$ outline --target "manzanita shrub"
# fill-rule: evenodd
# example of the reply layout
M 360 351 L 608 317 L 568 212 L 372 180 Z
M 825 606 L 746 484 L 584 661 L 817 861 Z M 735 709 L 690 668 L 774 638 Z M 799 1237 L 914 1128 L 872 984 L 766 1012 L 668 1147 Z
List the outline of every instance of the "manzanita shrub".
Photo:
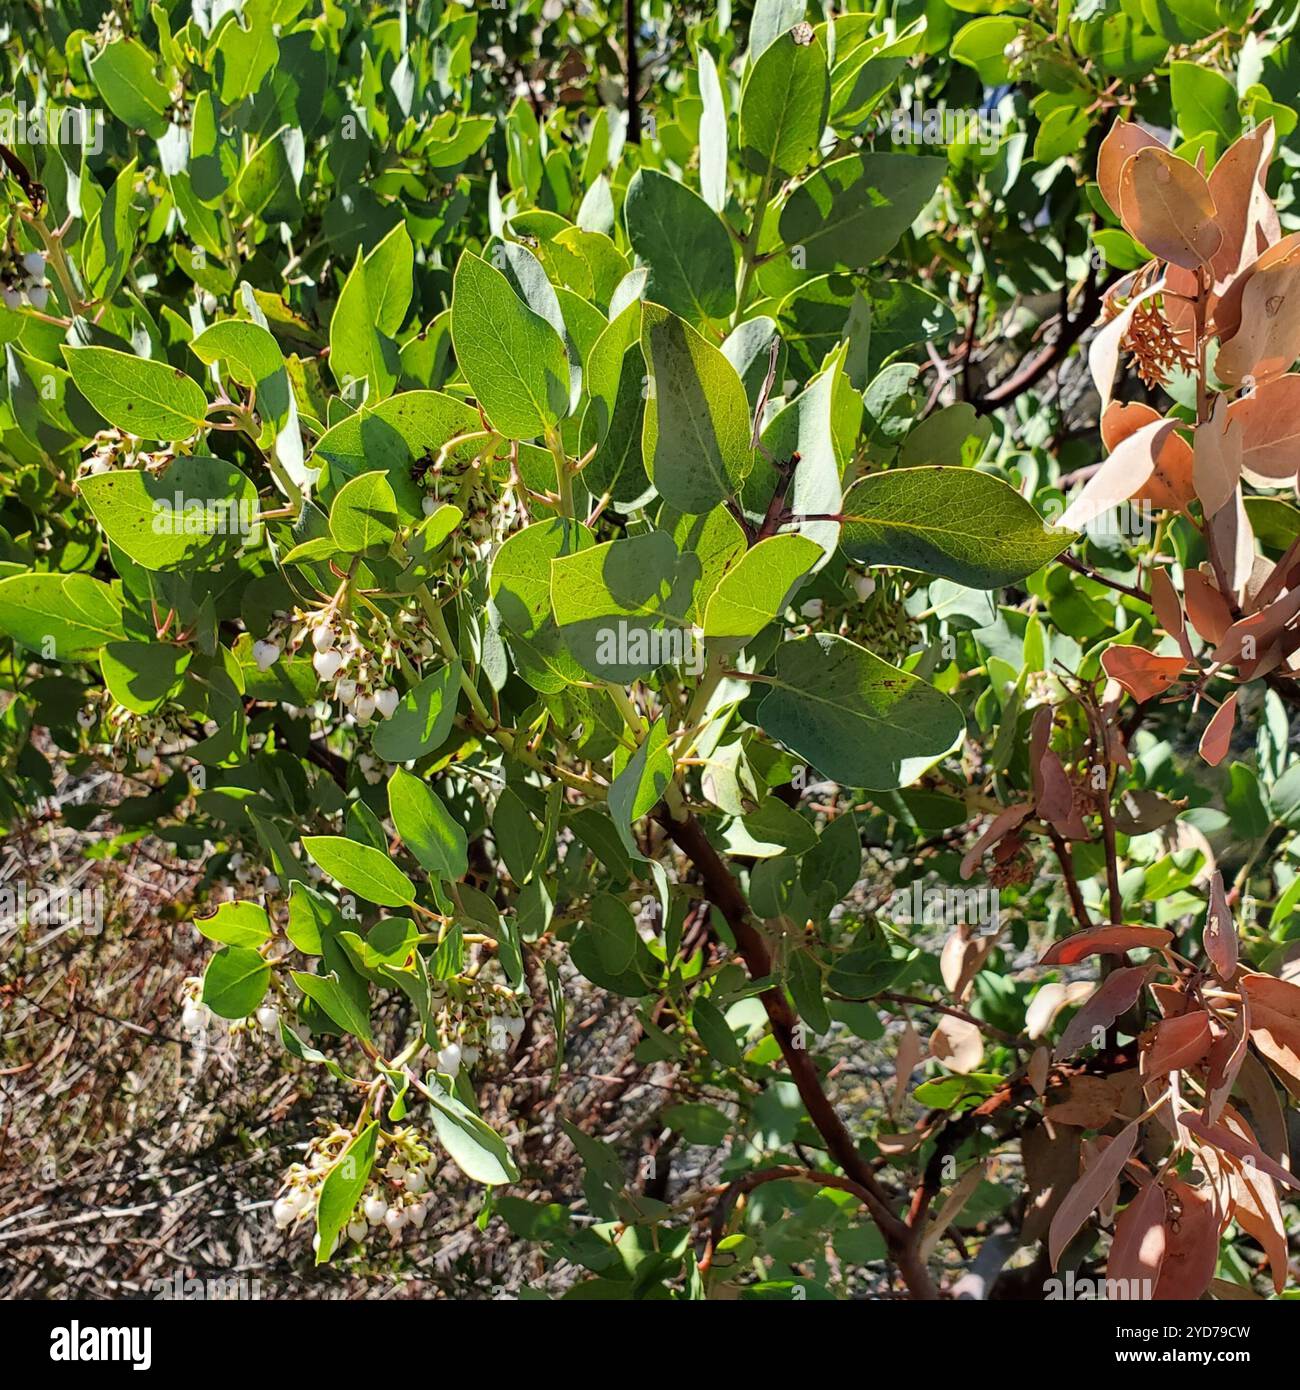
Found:
M 551 3 L 36 1 L 10 16 L 4 36 L 0 584 L 4 815 L 23 825 L 57 788 L 89 784 L 61 813 L 116 851 L 142 834 L 205 870 L 193 924 L 213 948 L 177 1006 L 191 1039 L 262 1037 L 291 1068 L 327 1070 L 350 1101 L 264 1200 L 309 1265 L 399 1246 L 466 1180 L 483 1186 L 482 1214 L 572 1269 L 576 1297 L 807 1297 L 860 1291 L 1058 1297 L 1065 1281 L 1105 1280 L 1110 1297 L 1286 1296 L 1293 1213 L 1287 1106 L 1300 1092 L 1300 773 L 1289 747 L 1300 682 L 1300 223 L 1287 184 L 1297 165 L 1295 3 L 1051 4 L 1015 0 L 684 6 Z M 561 1119 L 586 1171 L 582 1193 L 553 1191 L 543 1158 L 522 1159 L 528 1117 L 482 1118 L 514 1073 L 566 1074 L 577 1001 L 624 1010 L 662 1095 L 647 1149 Z M 671 1172 L 673 1149 L 702 1155 L 689 1181 Z

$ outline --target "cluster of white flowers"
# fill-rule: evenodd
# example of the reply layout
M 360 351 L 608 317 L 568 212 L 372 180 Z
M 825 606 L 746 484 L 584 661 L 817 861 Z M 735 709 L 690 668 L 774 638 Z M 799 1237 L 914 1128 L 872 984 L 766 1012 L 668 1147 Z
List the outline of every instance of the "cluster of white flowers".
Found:
M 438 1165 L 429 1147 L 413 1129 L 405 1127 L 381 1138 L 372 1173 L 346 1228 L 346 1236 L 359 1246 L 382 1227 L 394 1244 L 405 1231 L 419 1231 L 429 1215 L 429 1185 Z M 295 1163 L 287 1172 L 282 1190 L 271 1211 L 277 1228 L 283 1230 L 314 1217 L 321 1186 L 342 1157 L 352 1136 L 346 1130 L 336 1129 L 329 1135 L 311 1142 L 305 1163 Z M 319 1234 L 313 1237 L 313 1249 L 319 1249 Z
M 518 1041 L 524 1031 L 524 1019 L 509 989 L 480 980 L 457 982 L 450 991 L 444 982 L 435 982 L 433 1001 L 440 1044 L 437 1059 L 437 1069 L 455 1079 L 461 1067 L 473 1067 L 485 1053 L 504 1054 Z
M 116 772 L 126 771 L 133 755 L 138 767 L 145 768 L 155 761 L 162 745 L 175 742 L 183 736 L 174 721 L 165 711 L 142 715 L 112 701 L 102 721 L 99 748 L 101 754 Z
M 46 260 L 40 251 L 31 251 L 16 257 L 0 268 L 0 298 L 8 309 L 16 310 L 25 302 L 38 310 L 44 310 L 48 302 L 49 292 L 45 282 Z
M 332 607 L 316 612 L 277 616 L 266 636 L 253 644 L 253 655 L 261 671 L 269 669 L 287 648 L 293 652 L 310 642 L 313 667 L 320 682 L 333 685 L 333 695 L 347 708 L 357 725 L 367 726 L 377 717 L 387 719 L 394 714 L 401 696 L 392 682 L 403 651 L 415 666 L 433 657 L 436 647 L 422 614 L 410 609 L 399 613 L 391 633 L 376 619 L 368 631 Z M 296 622 L 300 624 L 291 636 L 286 635 Z
M 181 1026 L 185 1032 L 192 1035 L 205 1031 L 211 1019 L 210 1010 L 202 1001 L 203 980 L 198 977 L 189 977 L 183 982 L 181 1002 Z
M 212 1012 L 202 999 L 204 983 L 202 977 L 190 976 L 183 982 L 181 994 L 181 1026 L 184 1032 L 193 1036 L 207 1031 L 212 1021 Z M 275 1004 L 265 1003 L 247 1018 L 228 1022 L 226 1031 L 233 1037 L 256 1034 L 258 1030 L 268 1037 L 278 1033 L 279 1011 Z
M 140 439 L 117 428 L 107 428 L 95 433 L 79 467 L 79 476 L 93 476 L 126 467 L 139 468 L 152 473 L 164 471 L 174 462 L 178 454 L 177 448 L 170 445 L 152 452 L 141 451 Z

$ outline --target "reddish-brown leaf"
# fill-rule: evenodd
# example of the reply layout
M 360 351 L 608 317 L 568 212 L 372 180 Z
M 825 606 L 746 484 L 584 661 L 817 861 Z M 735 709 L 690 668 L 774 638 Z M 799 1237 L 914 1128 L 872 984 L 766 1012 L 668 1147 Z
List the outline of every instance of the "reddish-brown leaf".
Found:
M 1300 1100 L 1300 988 L 1286 981 L 1265 974 L 1247 973 L 1241 978 L 1240 987 L 1249 1000 L 1251 1016 L 1251 1039 L 1258 1051 L 1271 1063 L 1292 1096 Z
M 1223 240 L 1211 263 L 1216 282 L 1226 283 L 1278 239 L 1280 232 L 1277 214 L 1265 188 L 1265 182 L 1274 147 L 1274 132 L 1271 119 L 1267 119 L 1254 130 L 1240 137 L 1221 155 L 1207 181 L 1217 209 L 1217 219 L 1224 233 Z
M 1209 1016 L 1201 1010 L 1194 1010 L 1175 1018 L 1165 1019 L 1152 1029 L 1150 1045 L 1143 1050 L 1140 1063 L 1143 1079 L 1148 1080 L 1190 1067 L 1201 1061 L 1209 1051 L 1213 1040 Z
M 1277 254 L 1286 243 L 1280 242 L 1261 257 L 1253 270 L 1246 273 L 1240 299 L 1240 327 L 1222 346 L 1215 363 L 1215 374 L 1226 384 L 1238 387 L 1249 378 L 1258 386 L 1287 372 L 1300 354 L 1300 245 L 1289 247 L 1283 254 Z
M 1117 1219 L 1107 1265 L 1107 1280 L 1124 1280 L 1130 1292 L 1140 1290 L 1137 1296 L 1150 1298 L 1166 1254 L 1166 1197 L 1164 1188 L 1158 1182 L 1150 1181 L 1142 1188 Z
M 1234 977 L 1238 963 L 1238 935 L 1228 904 L 1221 873 L 1216 870 L 1211 880 L 1206 922 L 1203 934 L 1203 948 L 1221 978 L 1226 982 Z
M 1217 1120 L 1229 1098 L 1248 1055 L 1249 1035 L 1249 1001 L 1244 995 L 1232 1030 L 1226 1030 L 1216 1038 L 1207 1056 L 1207 1072 L 1205 1114 L 1210 1121 Z
M 1222 1123 L 1210 1123 L 1194 1112 L 1186 1112 L 1179 1116 L 1179 1124 L 1200 1139 L 1237 1158 L 1249 1161 L 1261 1172 L 1285 1186 L 1300 1191 L 1300 1179 L 1268 1155 L 1257 1143 L 1229 1129 Z
M 1234 691 L 1220 706 L 1211 719 L 1202 735 L 1199 745 L 1199 752 L 1204 761 L 1211 766 L 1217 766 L 1227 754 L 1235 725 L 1237 695 Z
M 1055 1270 L 1062 1252 L 1103 1200 L 1118 1177 L 1136 1145 L 1139 1127 L 1136 1122 L 1130 1124 L 1107 1144 L 1105 1148 L 1083 1173 L 1061 1202 L 1050 1224 L 1048 1240 L 1050 1265 Z
M 1210 643 L 1217 644 L 1231 625 L 1233 620 L 1229 603 L 1207 577 L 1198 571 L 1189 569 L 1184 572 L 1184 599 L 1191 624 L 1201 638 Z
M 1300 250 L 1300 233 L 1292 233 L 1279 240 L 1244 267 L 1212 296 L 1209 307 L 1210 329 L 1224 344 L 1235 335 L 1241 326 L 1244 291 L 1253 276 L 1260 270 L 1285 263 Z
M 1067 1024 L 1055 1051 L 1056 1058 L 1064 1058 L 1093 1041 L 1094 1034 L 1109 1027 L 1118 1018 L 1134 1005 L 1149 977 L 1150 967 L 1123 967 L 1111 972 L 1096 991 Z
M 1212 1195 L 1204 1189 L 1194 1188 L 1176 1178 L 1168 1180 L 1168 1201 L 1165 1255 L 1152 1297 L 1159 1301 L 1194 1300 L 1204 1293 L 1214 1275 L 1219 1253 L 1219 1214 Z
M 1120 216 L 1127 231 L 1159 259 L 1193 270 L 1210 262 L 1222 243 L 1223 234 L 1215 219 L 1215 205 L 1207 181 L 1194 166 L 1160 147 L 1145 147 L 1123 164 L 1119 178 Z
M 1150 577 L 1150 593 L 1152 605 L 1158 620 L 1167 633 L 1177 640 L 1183 637 L 1185 629 L 1183 610 L 1176 590 L 1166 568 L 1156 566 L 1152 569 Z
M 1232 402 L 1228 409 L 1229 415 L 1241 424 L 1242 468 L 1249 481 L 1267 484 L 1294 479 L 1300 467 L 1300 374 L 1288 373 L 1265 383 L 1252 392 Z
M 1108 648 L 1102 653 L 1101 664 L 1107 675 L 1116 681 L 1140 704 L 1166 691 L 1183 675 L 1187 665 L 1184 657 L 1159 656 L 1140 646 L 1120 644 Z
M 1021 1139 L 1026 1195 L 1022 1239 L 1031 1244 L 1041 1239 L 1065 1196 L 1078 1179 L 1081 1159 L 1081 1134 L 1079 1129 L 1056 1125 L 1048 1118 L 1026 1131 Z
M 1061 527 L 1081 530 L 1098 517 L 1136 495 L 1150 479 L 1166 441 L 1174 434 L 1175 421 L 1158 419 L 1140 427 L 1120 441 L 1116 448 L 1072 498 L 1058 523 Z
M 1157 138 L 1135 123 L 1119 119 L 1113 123 L 1099 149 L 1097 165 L 1098 184 L 1103 197 L 1116 216 L 1120 216 L 1120 175 L 1125 163 L 1143 148 L 1165 148 Z
M 1226 396 L 1220 395 L 1216 400 L 1211 418 L 1196 426 L 1193 438 L 1194 459 L 1193 476 L 1197 496 L 1201 501 L 1206 516 L 1213 516 L 1226 505 L 1239 485 L 1243 465 L 1242 428 L 1240 420 L 1229 415 Z
M 1016 827 L 1033 812 L 1034 808 L 1030 802 L 1004 808 L 992 821 L 961 861 L 960 870 L 962 879 L 968 879 L 979 864 L 986 849 L 995 844 Z
M 1289 1259 L 1288 1239 L 1278 1196 L 1273 1184 L 1248 1164 L 1235 1166 L 1233 1173 L 1234 1203 L 1234 1218 L 1241 1229 L 1260 1244 L 1271 1272 L 1275 1292 L 1281 1295 L 1286 1283 Z
M 1052 945 L 1039 961 L 1039 965 L 1072 965 L 1092 954 L 1122 954 L 1128 950 L 1142 948 L 1159 949 L 1169 944 L 1174 937 L 1168 929 L 1133 925 L 1102 925 L 1077 932 Z

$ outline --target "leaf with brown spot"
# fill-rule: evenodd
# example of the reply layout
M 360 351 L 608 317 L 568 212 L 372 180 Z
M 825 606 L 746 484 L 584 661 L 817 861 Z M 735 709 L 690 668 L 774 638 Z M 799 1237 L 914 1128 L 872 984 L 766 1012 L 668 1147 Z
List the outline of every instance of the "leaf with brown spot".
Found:
M 1215 204 L 1205 177 L 1192 165 L 1160 147 L 1144 147 L 1123 165 L 1119 179 L 1120 217 L 1128 232 L 1159 259 L 1190 269 L 1209 263 L 1222 244 L 1223 234 L 1215 219 Z
M 1237 331 L 1221 348 L 1215 362 L 1215 372 L 1220 380 L 1231 386 L 1242 385 L 1249 376 L 1257 387 L 1287 372 L 1300 354 L 1300 246 L 1264 266 L 1268 253 L 1245 282 L 1241 296 L 1241 323 Z
M 1203 933 L 1203 949 L 1223 981 L 1230 981 L 1236 973 L 1239 958 L 1237 930 L 1229 907 L 1221 873 L 1216 871 L 1211 880 L 1206 922 Z
M 1122 954 L 1131 949 L 1143 948 L 1159 949 L 1169 945 L 1174 935 L 1167 929 L 1133 925 L 1102 925 L 1077 932 L 1052 945 L 1039 961 L 1039 965 L 1072 965 L 1092 954 Z
M 1062 1201 L 1050 1223 L 1048 1242 L 1051 1268 L 1056 1268 L 1060 1255 L 1105 1197 L 1121 1173 L 1137 1142 L 1139 1127 L 1135 1121 L 1124 1128 L 1089 1165 Z
M 1184 657 L 1159 656 L 1140 646 L 1119 644 L 1108 648 L 1102 653 L 1101 664 L 1107 675 L 1118 682 L 1140 705 L 1166 691 L 1182 677 L 1188 665 Z
M 1160 1274 L 1153 1293 L 1153 1300 L 1164 1301 L 1197 1299 L 1204 1293 L 1214 1275 L 1219 1254 L 1219 1219 L 1216 1205 L 1208 1194 L 1172 1177 L 1168 1181 L 1169 1195 L 1166 1222 L 1166 1246 Z
M 1144 148 L 1165 149 L 1158 139 L 1136 123 L 1118 119 L 1112 125 L 1099 149 L 1097 164 L 1097 180 L 1103 198 L 1116 216 L 1120 216 L 1120 174 L 1126 162 Z
M 1300 252 L 1300 233 L 1291 233 L 1273 244 L 1254 261 L 1239 271 L 1211 300 L 1209 308 L 1210 330 L 1225 345 L 1241 328 L 1245 288 L 1257 272 L 1288 263 Z

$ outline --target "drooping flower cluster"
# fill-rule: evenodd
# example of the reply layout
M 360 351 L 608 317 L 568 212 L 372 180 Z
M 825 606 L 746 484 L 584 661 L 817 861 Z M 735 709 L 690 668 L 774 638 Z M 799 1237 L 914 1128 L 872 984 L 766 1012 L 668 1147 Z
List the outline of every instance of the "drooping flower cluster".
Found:
M 391 1133 L 381 1133 L 375 1161 L 367 1184 L 347 1226 L 345 1235 L 359 1246 L 382 1227 L 395 1244 L 405 1231 L 421 1230 L 429 1214 L 428 1187 L 439 1163 L 429 1147 L 414 1129 L 405 1126 Z M 313 1221 L 321 1188 L 330 1172 L 339 1164 L 353 1136 L 340 1127 L 310 1143 L 304 1162 L 292 1164 L 271 1212 L 277 1228 L 283 1230 Z M 313 1249 L 319 1249 L 319 1234 L 313 1237 Z
M 8 309 L 16 310 L 25 302 L 35 309 L 44 310 L 49 300 L 49 291 L 46 285 L 46 263 L 44 255 L 39 250 L 20 254 L 11 249 L 4 262 L 0 262 L 0 299 Z
M 402 609 L 390 624 L 371 614 L 365 623 L 331 605 L 319 610 L 277 615 L 265 637 L 253 643 L 253 654 L 260 670 L 270 669 L 286 649 L 295 652 L 309 643 L 313 653 L 311 662 L 320 682 L 333 686 L 333 695 L 348 709 L 357 724 L 365 727 L 376 718 L 391 718 L 401 698 L 394 682 L 403 658 L 415 669 L 434 656 L 436 650 L 432 631 L 423 614 L 414 609 Z

